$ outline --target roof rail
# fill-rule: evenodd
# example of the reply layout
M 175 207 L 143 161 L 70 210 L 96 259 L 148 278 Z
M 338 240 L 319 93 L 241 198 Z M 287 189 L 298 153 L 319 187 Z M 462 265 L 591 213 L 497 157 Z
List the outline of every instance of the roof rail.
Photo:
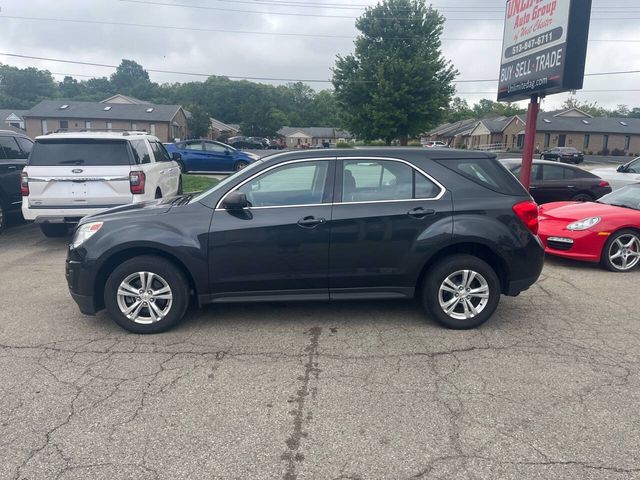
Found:
M 96 129 L 92 128 L 72 129 L 57 129 L 54 131 L 49 131 L 44 135 L 48 135 L 54 133 L 84 133 L 88 132 L 107 133 L 120 133 L 124 136 L 135 135 L 145 135 L 150 134 L 143 130 L 139 130 L 117 129 L 113 128 L 109 129 Z

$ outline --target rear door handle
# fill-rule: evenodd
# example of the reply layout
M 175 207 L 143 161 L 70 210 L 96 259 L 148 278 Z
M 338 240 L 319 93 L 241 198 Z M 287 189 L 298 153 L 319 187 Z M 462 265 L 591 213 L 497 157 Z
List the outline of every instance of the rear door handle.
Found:
M 8 170 L 15 170 L 17 167 L 14 165 L 9 165 L 8 168 Z
M 308 216 L 299 220 L 297 223 L 300 227 L 305 228 L 314 228 L 317 226 L 326 222 L 326 218 L 317 218 L 312 216 Z
M 435 210 L 431 209 L 425 209 L 422 207 L 417 207 L 407 212 L 408 216 L 413 218 L 420 219 L 424 218 L 427 216 L 436 214 Z

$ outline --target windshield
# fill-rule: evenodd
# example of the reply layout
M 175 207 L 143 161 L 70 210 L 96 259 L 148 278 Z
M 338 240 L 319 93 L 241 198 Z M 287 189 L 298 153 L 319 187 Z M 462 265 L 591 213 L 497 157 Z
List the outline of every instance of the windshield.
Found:
M 204 191 L 200 194 L 192 199 L 189 203 L 198 202 L 219 189 L 223 188 L 230 183 L 232 183 L 239 175 L 251 170 L 255 170 L 259 166 L 263 164 L 263 160 L 259 160 L 250 164 L 250 165 L 239 171 L 238 171 L 224 179 L 210 189 Z
M 615 206 L 619 206 L 633 209 L 640 210 L 640 184 L 630 185 L 622 188 L 604 196 L 597 201 L 601 203 Z

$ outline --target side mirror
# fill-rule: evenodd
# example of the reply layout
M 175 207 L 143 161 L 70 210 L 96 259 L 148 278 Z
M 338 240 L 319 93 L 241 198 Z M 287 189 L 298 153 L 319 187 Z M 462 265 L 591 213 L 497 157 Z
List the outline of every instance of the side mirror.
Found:
M 625 169 L 625 165 L 621 165 L 615 170 L 618 172 L 625 172 L 626 168 Z
M 225 154 L 228 155 L 230 154 L 230 150 L 229 149 L 225 149 Z
M 171 156 L 172 160 L 175 161 L 180 161 L 182 158 L 181 154 L 178 152 L 173 152 Z
M 226 197 L 222 205 L 225 209 L 230 210 L 241 210 L 248 207 L 248 202 L 245 194 L 241 192 L 237 191 L 233 191 Z

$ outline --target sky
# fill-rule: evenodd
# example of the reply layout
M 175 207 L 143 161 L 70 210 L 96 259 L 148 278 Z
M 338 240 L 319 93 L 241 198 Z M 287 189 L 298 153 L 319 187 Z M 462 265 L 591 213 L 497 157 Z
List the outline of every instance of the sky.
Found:
M 354 23 L 368 5 L 376 5 L 376 0 L 37 0 L 0 0 L 0 54 L 13 54 L 116 65 L 124 58 L 135 60 L 147 69 L 270 79 L 330 80 L 336 56 L 353 53 L 353 40 L 357 34 Z M 472 104 L 482 98 L 496 99 L 505 5 L 505 0 L 433 0 L 432 4 L 447 18 L 443 38 L 443 55 L 459 70 L 457 94 Z M 636 32 L 640 17 L 640 0 L 593 0 L 586 73 L 640 70 L 640 33 Z M 576 93 L 578 100 L 592 102 L 608 108 L 623 104 L 640 107 L 640 73 L 633 74 L 586 77 L 583 91 Z M 50 70 L 59 81 L 67 74 L 82 79 L 111 75 L 113 68 L 60 63 L 44 60 L 24 59 L 0 55 L 0 62 L 24 68 L 30 66 Z M 150 72 L 151 79 L 157 83 L 205 80 L 203 76 Z M 545 98 L 543 108 L 549 110 L 558 108 L 569 95 L 559 94 Z M 315 89 L 329 88 L 331 83 L 307 82 Z M 285 81 L 263 80 L 263 83 L 281 84 Z M 465 82 L 468 80 L 492 80 L 485 82 Z M 260 33 L 235 33 L 230 31 L 253 32 Z

